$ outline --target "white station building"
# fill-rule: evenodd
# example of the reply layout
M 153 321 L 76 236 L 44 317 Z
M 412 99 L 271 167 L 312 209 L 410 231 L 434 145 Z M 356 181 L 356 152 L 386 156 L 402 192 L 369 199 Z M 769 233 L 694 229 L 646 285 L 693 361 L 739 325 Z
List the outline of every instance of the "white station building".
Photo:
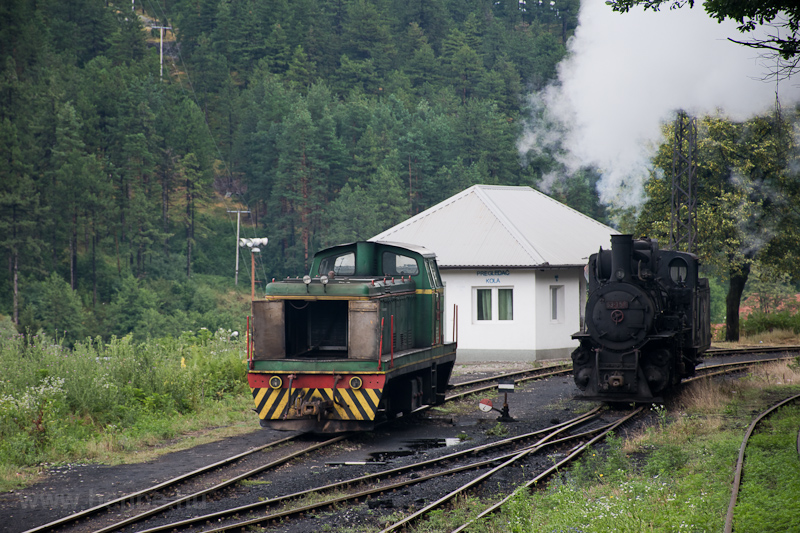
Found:
M 445 287 L 445 304 L 448 341 L 453 338 L 453 319 L 457 305 L 458 361 L 489 360 L 493 361 L 559 359 L 568 357 L 577 344 L 570 336 L 582 327 L 586 290 L 585 268 L 589 255 L 601 248 L 610 248 L 610 236 L 618 232 L 529 187 L 476 185 L 377 235 L 369 240 L 416 244 L 435 252 Z

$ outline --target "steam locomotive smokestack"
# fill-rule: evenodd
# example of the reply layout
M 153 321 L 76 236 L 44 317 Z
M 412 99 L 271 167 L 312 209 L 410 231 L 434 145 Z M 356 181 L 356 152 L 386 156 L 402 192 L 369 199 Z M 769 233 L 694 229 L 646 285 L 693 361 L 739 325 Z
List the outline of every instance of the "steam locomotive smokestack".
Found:
M 633 236 L 629 234 L 611 235 L 612 266 L 612 279 L 617 281 L 631 278 L 631 261 L 633 245 Z

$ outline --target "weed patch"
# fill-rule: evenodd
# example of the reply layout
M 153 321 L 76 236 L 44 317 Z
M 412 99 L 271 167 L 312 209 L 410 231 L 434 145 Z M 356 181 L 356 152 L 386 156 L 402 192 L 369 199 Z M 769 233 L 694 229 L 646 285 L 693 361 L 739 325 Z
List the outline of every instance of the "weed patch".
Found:
M 800 515 L 796 512 L 800 507 L 800 464 L 798 464 L 796 447 L 797 429 L 800 425 L 800 406 L 786 406 L 763 423 L 750 439 L 746 452 L 746 459 L 743 475 L 744 481 L 734 515 L 734 529 L 738 532 L 779 532 L 800 530 Z
M 98 338 L 74 345 L 71 349 L 45 336 L 24 336 L 8 334 L 0 338 L 0 365 L 5 369 L 0 390 L 0 489 L 17 486 L 17 479 L 2 473 L 47 463 L 106 459 L 118 452 L 156 445 L 196 428 L 192 421 L 206 415 L 219 417 L 219 405 L 224 404 L 230 424 L 230 409 L 245 411 L 247 402 L 246 366 L 243 361 L 243 346 L 226 329 L 213 332 L 203 329 L 195 333 L 187 331 L 177 339 L 167 338 L 136 344 L 130 336 L 105 342 Z

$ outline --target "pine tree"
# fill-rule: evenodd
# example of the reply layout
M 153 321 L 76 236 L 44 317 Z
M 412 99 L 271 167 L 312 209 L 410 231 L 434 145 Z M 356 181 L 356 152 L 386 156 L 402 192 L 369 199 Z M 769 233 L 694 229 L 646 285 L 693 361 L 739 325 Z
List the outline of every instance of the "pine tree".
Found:
M 43 243 L 39 240 L 36 230 L 40 223 L 39 218 L 43 213 L 34 182 L 30 175 L 33 166 L 23 161 L 23 155 L 16 128 L 7 117 L 0 121 L 0 184 L 0 248 L 7 250 L 9 257 L 10 282 L 12 297 L 11 315 L 14 323 L 19 324 L 20 299 L 19 280 L 20 264 L 25 262 L 34 263 L 39 255 Z

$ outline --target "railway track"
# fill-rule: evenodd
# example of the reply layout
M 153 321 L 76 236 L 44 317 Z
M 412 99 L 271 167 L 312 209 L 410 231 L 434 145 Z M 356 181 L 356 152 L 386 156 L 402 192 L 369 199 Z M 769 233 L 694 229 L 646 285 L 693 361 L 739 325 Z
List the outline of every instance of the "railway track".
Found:
M 460 399 L 470 395 L 492 390 L 496 390 L 497 384 L 500 380 L 513 380 L 515 384 L 520 384 L 528 381 L 542 379 L 554 376 L 567 374 L 571 372 L 572 368 L 572 363 L 565 363 L 545 367 L 498 374 L 483 378 L 452 384 L 449 389 L 451 393 L 446 395 L 446 401 L 451 401 Z
M 795 395 L 774 404 L 754 418 L 745 433 L 739 452 L 736 465 L 731 497 L 726 515 L 724 530 L 725 533 L 731 533 L 733 530 L 733 517 L 740 487 L 745 458 L 745 452 L 748 442 L 754 431 L 757 425 L 767 417 L 775 413 L 777 409 L 789 403 L 800 399 L 800 395 Z M 798 451 L 800 454 L 800 433 L 798 433 Z
M 235 474 L 221 481 L 176 497 L 167 497 L 168 503 L 150 508 L 140 513 L 136 513 L 136 507 L 140 505 L 144 507 L 156 494 L 176 488 L 191 481 L 196 481 L 201 478 L 224 468 L 229 468 L 243 460 L 254 457 L 258 453 L 287 444 L 298 438 L 296 434 L 249 450 L 168 480 L 139 491 L 122 496 L 96 506 L 69 515 L 63 518 L 26 531 L 25 533 L 50 532 L 80 521 L 94 519 L 104 512 L 112 511 L 115 507 L 124 508 L 133 508 L 125 513 L 133 515 L 102 527 L 94 528 L 95 533 L 114 531 L 121 528 L 180 505 L 184 505 L 198 501 L 229 486 L 284 464 L 296 458 L 322 447 L 330 445 L 345 439 L 348 435 L 343 435 L 321 442 L 302 447 L 298 450 L 281 456 L 268 462 Z
M 420 519 L 447 502 L 484 481 L 494 474 L 505 468 L 509 467 L 527 455 L 541 450 L 545 441 L 558 433 L 554 432 L 530 447 L 524 449 L 510 457 L 501 464 L 464 484 L 420 510 L 382 530 L 381 533 L 387 533 L 403 528 L 409 524 Z M 527 489 L 546 479 L 560 468 L 566 466 L 577 458 L 589 447 L 603 439 L 611 432 L 625 422 L 642 412 L 645 408 L 641 407 L 615 421 L 604 426 L 596 436 L 586 442 L 572 448 L 567 456 L 557 463 L 541 471 L 524 485 Z M 462 531 L 476 521 L 500 509 L 504 503 L 508 501 L 512 495 L 508 496 L 486 509 L 474 519 L 456 529 L 453 533 Z M 551 443 L 564 442 L 562 439 Z
M 241 482 L 268 471 L 313 451 L 346 439 L 347 435 L 336 437 L 323 442 L 302 447 L 293 453 L 286 454 L 266 463 L 227 475 L 220 475 L 219 470 L 228 468 L 259 453 L 292 442 L 298 435 L 292 436 L 263 445 L 173 478 L 136 492 L 127 494 L 26 531 L 32 533 L 65 529 L 78 522 L 82 522 L 80 529 L 85 529 L 87 523 L 99 524 L 91 528 L 96 533 L 106 533 L 127 527 L 181 506 L 190 506 Z M 465 382 L 455 387 L 467 390 L 446 399 L 450 401 L 467 395 L 493 388 L 493 385 L 481 385 L 503 379 L 514 378 L 519 382 L 551 375 L 551 368 L 517 372 Z M 214 473 L 217 478 L 224 477 L 222 482 L 204 482 L 203 478 Z M 568 372 L 568 366 L 561 365 L 561 372 Z M 165 502 L 161 505 L 152 503 L 159 500 Z M 199 486 L 203 487 L 196 490 L 189 488 Z M 111 517 L 115 512 L 118 517 Z
M 696 369 L 696 375 L 690 378 L 684 379 L 681 384 L 685 385 L 697 381 L 720 375 L 728 374 L 750 368 L 756 365 L 779 361 L 793 358 L 793 356 L 786 356 L 782 357 L 775 357 L 725 363 L 702 366 Z
M 98 533 L 105 533 L 115 531 L 158 515 L 180 506 L 189 506 L 223 490 L 320 448 L 342 441 L 347 435 L 336 437 L 317 444 L 306 446 L 292 453 L 284 455 L 264 464 L 225 476 L 223 481 L 208 484 L 197 490 L 185 490 L 188 485 L 194 486 L 203 485 L 203 477 L 217 471 L 216 477 L 220 477 L 219 470 L 224 469 L 266 450 L 290 443 L 297 438 L 297 434 L 284 438 L 227 458 L 185 474 L 170 479 L 134 493 L 130 493 L 29 530 L 25 533 L 36 533 L 64 529 L 78 522 L 83 522 L 81 529 L 85 528 L 88 521 L 101 526 L 92 526 L 92 530 Z M 496 377 L 470 381 L 467 385 L 474 387 L 469 393 L 476 392 L 474 385 L 483 382 L 496 381 Z M 115 518 L 109 520 L 109 515 L 114 513 L 127 515 L 123 519 Z M 528 372 L 516 372 L 511 374 L 522 380 Z M 165 501 L 162 505 L 155 505 L 151 502 L 159 500 Z M 476 390 L 484 390 L 492 387 L 483 387 Z
M 203 529 L 205 533 L 247 529 L 280 521 L 285 524 L 287 520 L 351 502 L 356 503 L 392 492 L 405 490 L 412 486 L 455 475 L 468 475 L 470 471 L 490 470 L 472 479 L 471 485 L 477 484 L 498 471 L 498 463 L 504 468 L 525 456 L 541 451 L 547 447 L 563 446 L 572 441 L 590 438 L 600 432 L 607 432 L 622 422 L 600 423 L 599 407 L 569 421 L 544 429 L 464 449 L 436 458 L 419 461 L 399 467 L 376 472 L 247 505 L 222 510 L 188 520 L 163 524 L 153 528 L 138 531 L 142 533 L 155 533 L 161 531 L 183 530 L 203 524 L 216 524 L 233 516 L 252 513 L 256 516 L 242 520 L 235 520 L 211 529 Z M 291 503 L 314 497 L 315 503 L 295 505 Z M 556 438 L 563 433 L 572 431 L 580 427 L 580 432 Z M 498 455 L 499 451 L 510 447 L 514 449 Z M 346 495 L 339 494 L 346 489 Z M 289 508 L 280 509 L 283 504 Z M 533 444 L 526 443 L 535 439 Z M 324 495 L 333 492 L 331 496 Z
M 796 353 L 800 352 L 800 345 L 787 345 L 783 346 L 770 346 L 731 348 L 712 348 L 705 352 L 705 357 L 725 356 L 747 354 L 774 353 L 787 352 L 792 352 Z

